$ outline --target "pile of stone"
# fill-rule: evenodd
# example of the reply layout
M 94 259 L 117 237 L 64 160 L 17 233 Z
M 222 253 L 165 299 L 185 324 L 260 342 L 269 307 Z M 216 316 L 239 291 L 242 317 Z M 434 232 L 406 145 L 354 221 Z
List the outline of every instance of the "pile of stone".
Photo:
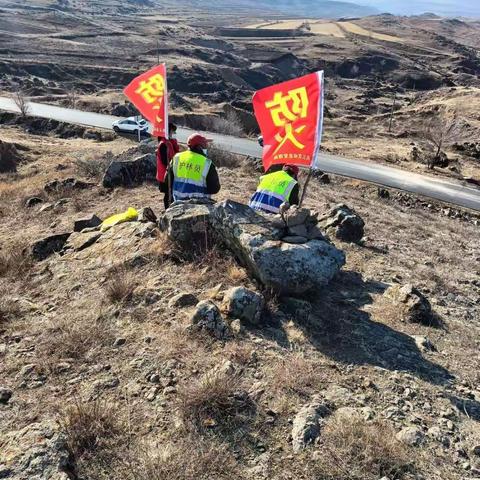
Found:
M 274 222 L 285 230 L 281 241 L 294 244 L 302 244 L 307 242 L 310 240 L 319 239 L 324 240 L 324 236 L 318 226 L 318 213 L 312 211 L 306 208 L 300 208 L 296 206 L 292 206 L 286 211 L 274 216 Z

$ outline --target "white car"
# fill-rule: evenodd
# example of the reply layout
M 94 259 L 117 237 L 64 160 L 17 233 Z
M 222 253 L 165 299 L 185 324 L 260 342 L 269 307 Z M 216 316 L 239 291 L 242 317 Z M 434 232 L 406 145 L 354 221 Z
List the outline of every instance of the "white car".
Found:
M 149 125 L 147 121 L 140 117 L 130 117 L 125 119 L 113 122 L 112 127 L 115 132 L 119 132 L 135 134 L 144 134 L 147 132 Z

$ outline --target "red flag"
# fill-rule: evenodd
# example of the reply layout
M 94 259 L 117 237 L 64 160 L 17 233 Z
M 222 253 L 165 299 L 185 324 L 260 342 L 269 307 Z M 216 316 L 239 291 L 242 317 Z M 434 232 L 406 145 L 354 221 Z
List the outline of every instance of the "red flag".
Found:
M 168 100 L 166 67 L 164 63 L 144 73 L 137 77 L 124 89 L 124 93 L 137 108 L 145 118 L 153 124 L 153 130 L 152 135 L 157 136 L 168 137 Z
M 253 104 L 256 118 L 260 127 L 263 138 L 263 163 L 265 171 L 273 164 L 291 164 L 315 169 L 320 146 L 323 123 L 323 70 L 315 73 L 265 88 L 256 92 L 253 97 Z

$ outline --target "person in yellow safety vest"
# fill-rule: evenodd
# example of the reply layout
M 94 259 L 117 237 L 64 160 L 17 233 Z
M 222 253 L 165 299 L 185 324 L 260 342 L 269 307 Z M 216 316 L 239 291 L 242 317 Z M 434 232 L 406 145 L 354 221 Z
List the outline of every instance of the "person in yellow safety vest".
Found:
M 171 162 L 168 173 L 169 177 L 169 184 L 172 185 L 172 190 L 173 201 L 181 201 L 196 198 L 209 198 L 214 194 L 218 193 L 220 189 L 220 184 L 217 171 L 214 164 L 207 156 L 207 150 L 210 140 L 197 133 L 190 136 L 187 141 L 188 150 L 176 154 Z
M 250 200 L 249 206 L 253 209 L 275 214 L 279 212 L 281 204 L 287 202 L 291 205 L 298 205 L 299 201 L 299 186 L 297 180 L 299 168 L 293 165 L 284 165 L 281 170 L 266 174 L 260 178 L 260 182 L 255 193 Z

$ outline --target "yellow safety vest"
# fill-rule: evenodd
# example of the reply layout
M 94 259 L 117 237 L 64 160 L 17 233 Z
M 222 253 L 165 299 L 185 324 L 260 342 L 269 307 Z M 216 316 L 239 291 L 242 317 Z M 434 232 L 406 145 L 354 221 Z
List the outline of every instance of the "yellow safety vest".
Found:
M 183 200 L 191 198 L 211 198 L 207 191 L 207 176 L 212 162 L 204 156 L 189 150 L 183 152 L 176 154 L 172 161 L 174 177 L 173 188 L 173 197 L 175 201 L 179 200 Z
M 278 213 L 281 204 L 289 201 L 290 195 L 293 189 L 297 185 L 297 181 L 284 171 L 282 170 L 265 175 L 260 178 L 260 182 L 255 193 L 252 197 L 249 204 L 250 207 L 256 210 L 262 210 L 271 213 Z

